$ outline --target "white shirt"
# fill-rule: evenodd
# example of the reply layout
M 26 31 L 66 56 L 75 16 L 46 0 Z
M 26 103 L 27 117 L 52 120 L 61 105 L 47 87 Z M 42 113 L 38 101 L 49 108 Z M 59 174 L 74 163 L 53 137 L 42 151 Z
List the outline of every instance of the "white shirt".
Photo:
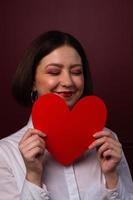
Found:
M 43 179 L 43 187 L 41 188 L 35 184 L 31 183 L 25 179 L 26 171 L 25 165 L 20 152 L 19 153 L 18 144 L 27 129 L 33 127 L 30 119 L 28 124 L 23 128 L 14 134 L 1 140 L 0 143 L 0 200 L 133 200 L 133 185 L 127 162 L 123 154 L 122 159 L 118 167 L 119 181 L 117 187 L 112 190 L 107 189 L 105 185 L 105 180 L 104 176 L 101 172 L 99 163 L 97 159 L 97 155 L 95 150 L 87 152 L 83 155 L 81 159 L 70 166 L 66 167 L 60 164 L 54 160 L 48 151 L 46 151 L 45 156 L 45 163 Z

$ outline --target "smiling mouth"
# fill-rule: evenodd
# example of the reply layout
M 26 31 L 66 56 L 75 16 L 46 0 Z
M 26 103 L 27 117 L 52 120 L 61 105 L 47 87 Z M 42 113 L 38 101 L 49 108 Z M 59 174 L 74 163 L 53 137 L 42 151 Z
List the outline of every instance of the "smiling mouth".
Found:
M 59 92 L 55 92 L 55 95 L 56 93 L 59 97 L 60 96 L 64 98 L 68 98 L 73 97 L 71 96 L 75 93 L 72 91 L 63 91 Z

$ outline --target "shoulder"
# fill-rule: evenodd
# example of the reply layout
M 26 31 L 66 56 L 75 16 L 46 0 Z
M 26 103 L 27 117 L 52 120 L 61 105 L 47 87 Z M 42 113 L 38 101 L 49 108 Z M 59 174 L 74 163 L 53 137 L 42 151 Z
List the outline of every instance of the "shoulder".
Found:
M 17 146 L 23 136 L 27 130 L 29 128 L 33 127 L 32 124 L 31 119 L 29 119 L 29 120 L 26 126 L 25 126 L 16 132 L 12 134 L 7 137 L 4 138 L 0 140 L 0 147 L 4 146 L 5 145 L 10 146 L 14 145 L 12 146 Z
M 18 144 L 22 137 L 25 132 L 26 128 L 27 127 L 25 127 L 21 129 L 15 133 L 11 135 L 0 140 L 0 158 L 1 156 L 0 160 L 1 162 L 3 161 L 4 163 L 4 160 L 9 163 L 18 157 L 20 157 L 21 156 L 18 148 Z
M 21 139 L 27 130 L 27 129 L 31 127 L 31 123 L 28 122 L 28 124 L 16 132 L 7 137 L 4 138 L 0 140 L 0 156 L 4 159 L 8 160 L 8 162 L 12 159 L 10 158 L 19 159 L 21 156 L 19 150 L 18 145 Z
M 23 136 L 25 132 L 27 127 L 26 126 L 16 132 L 7 137 L 4 138 L 0 140 L 0 147 L 6 145 L 6 144 L 10 146 L 12 144 L 13 145 L 17 145 Z
M 3 168 L 5 172 L 6 171 L 9 171 L 14 176 L 18 178 L 22 176 L 23 173 L 24 175 L 25 169 L 25 165 L 21 154 L 19 150 L 18 145 L 21 139 L 25 133 L 28 128 L 28 123 L 26 126 L 14 133 L 9 136 L 4 138 L 0 140 L 0 168 Z

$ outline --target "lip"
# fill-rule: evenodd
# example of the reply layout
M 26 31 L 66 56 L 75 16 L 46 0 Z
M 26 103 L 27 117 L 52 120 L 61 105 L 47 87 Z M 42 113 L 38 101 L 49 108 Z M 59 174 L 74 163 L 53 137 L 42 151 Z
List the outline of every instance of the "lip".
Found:
M 58 92 L 56 92 L 54 93 L 64 98 L 70 98 L 74 93 L 74 91 L 62 91 Z

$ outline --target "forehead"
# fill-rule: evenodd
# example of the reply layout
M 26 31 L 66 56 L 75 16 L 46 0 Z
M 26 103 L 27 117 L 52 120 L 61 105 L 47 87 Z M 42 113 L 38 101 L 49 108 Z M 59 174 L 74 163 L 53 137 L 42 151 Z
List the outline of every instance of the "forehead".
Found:
M 60 62 L 64 62 L 73 64 L 74 63 L 81 64 L 81 58 L 79 54 L 73 47 L 66 45 L 59 47 L 54 50 L 47 55 L 42 58 L 40 62 L 40 64 L 42 63 L 46 63 L 46 64 L 50 62 L 56 62 L 54 63 L 58 62 L 56 63 Z

